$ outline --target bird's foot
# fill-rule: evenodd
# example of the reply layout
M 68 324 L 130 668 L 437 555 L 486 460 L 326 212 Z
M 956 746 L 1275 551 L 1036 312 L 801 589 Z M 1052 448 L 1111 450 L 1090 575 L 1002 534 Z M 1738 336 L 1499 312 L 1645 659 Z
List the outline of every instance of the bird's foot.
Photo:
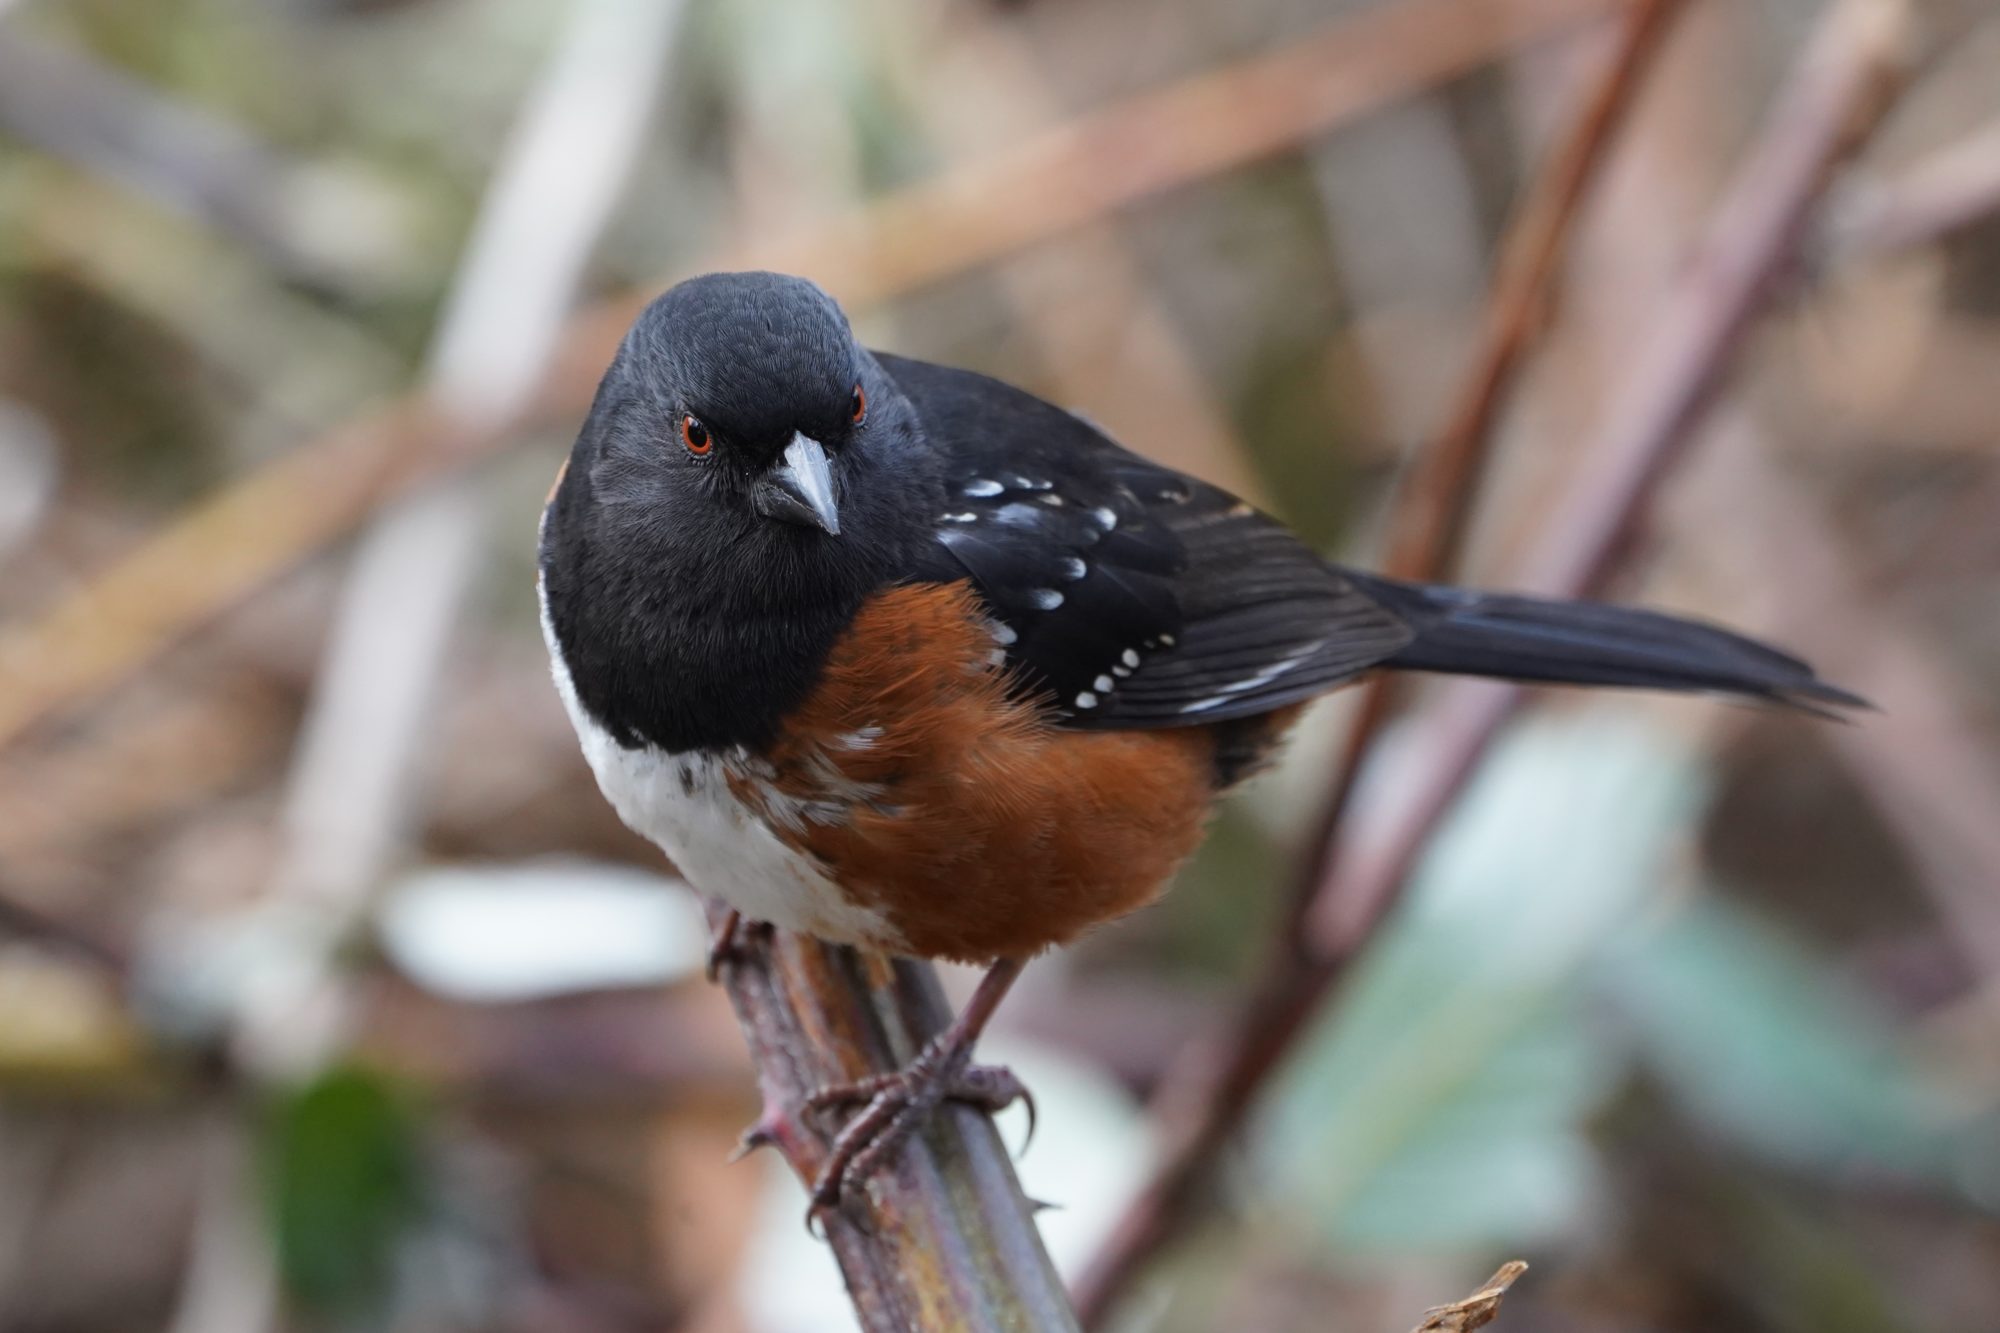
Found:
M 716 982 L 724 965 L 743 961 L 754 942 L 769 939 L 773 928 L 769 923 L 748 920 L 737 910 L 729 909 L 721 921 L 711 929 L 705 967 L 706 979 L 712 983 Z
M 858 1106 L 837 1134 L 828 1157 L 813 1183 L 810 1217 L 864 1187 L 868 1179 L 884 1168 L 896 1150 L 945 1101 L 957 1101 L 994 1113 L 1020 1099 L 1028 1106 L 1030 1139 L 1035 1127 L 1035 1101 L 1024 1085 L 1005 1067 L 972 1065 L 970 1041 L 955 1042 L 948 1032 L 928 1044 L 910 1064 L 901 1070 L 822 1088 L 807 1099 L 808 1112 Z

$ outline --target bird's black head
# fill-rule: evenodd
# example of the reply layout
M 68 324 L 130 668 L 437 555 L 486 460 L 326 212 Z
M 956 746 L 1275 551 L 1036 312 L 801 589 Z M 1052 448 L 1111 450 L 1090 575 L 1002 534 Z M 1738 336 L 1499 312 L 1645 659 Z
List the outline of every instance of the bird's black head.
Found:
M 551 624 L 583 705 L 625 745 L 649 742 L 674 751 L 763 744 L 809 690 L 834 639 L 867 594 L 893 581 L 919 558 L 941 495 L 938 469 L 911 404 L 873 357 L 855 341 L 840 307 L 812 282 L 773 273 L 738 273 L 696 277 L 669 290 L 642 312 L 607 371 L 545 520 L 541 563 Z

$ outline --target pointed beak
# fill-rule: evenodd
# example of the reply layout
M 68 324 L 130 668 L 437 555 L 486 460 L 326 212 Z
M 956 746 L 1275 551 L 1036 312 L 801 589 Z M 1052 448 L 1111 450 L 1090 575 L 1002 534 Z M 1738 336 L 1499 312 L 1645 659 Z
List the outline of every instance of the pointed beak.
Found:
M 802 525 L 819 527 L 831 535 L 838 535 L 840 528 L 829 463 L 822 445 L 816 440 L 796 432 L 780 459 L 754 487 L 754 508 L 763 516 Z

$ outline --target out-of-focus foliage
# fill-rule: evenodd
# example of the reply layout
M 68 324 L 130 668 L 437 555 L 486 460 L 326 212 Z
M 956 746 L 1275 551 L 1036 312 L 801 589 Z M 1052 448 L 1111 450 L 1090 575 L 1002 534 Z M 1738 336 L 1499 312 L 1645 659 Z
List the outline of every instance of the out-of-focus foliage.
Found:
M 1585 718 L 1523 731 L 1497 754 L 1429 855 L 1406 910 L 1359 966 L 1346 999 L 1307 1047 L 1258 1142 L 1266 1187 L 1307 1211 L 1339 1251 L 1469 1250 L 1576 1239 L 1605 1205 L 1598 1153 L 1584 1133 L 1612 1090 L 1643 1069 L 1661 1077 L 1678 1102 L 1743 1149 L 1785 1165 L 1965 1192 L 1967 1200 L 1991 1207 L 1991 1125 L 1952 1106 L 1949 1088 L 1909 1048 L 1911 1038 L 1807 949 L 1716 894 L 1693 892 L 1675 866 L 1676 844 L 1705 788 L 1698 766 L 1664 734 L 1618 724 L 1595 710 Z
M 1590 1022 L 1581 975 L 1590 959 L 1655 897 L 1666 855 L 1700 793 L 1699 771 L 1671 739 L 1594 715 L 1519 733 L 1493 760 L 1428 855 L 1406 911 L 1360 964 L 1344 1003 L 1330 1016 L 1277 1101 L 1260 1147 L 1270 1183 L 1305 1207 L 1330 1239 L 1343 1248 L 1465 1248 L 1545 1239 L 1575 1229 L 1591 1202 L 1597 1173 L 1582 1127 L 1611 1087 L 1620 1063 Z M 1382 784 L 1396 784 L 1393 751 Z
M 1695 900 L 1612 951 L 1599 972 L 1599 985 L 1636 1040 L 1639 1055 L 1689 1110 L 1747 1148 L 1792 1167 L 1897 1176 L 1914 1183 L 1960 1189 L 1983 1207 L 1994 1207 L 1990 1125 L 1967 1121 L 1944 1082 L 1910 1050 L 1911 1038 L 1811 951 L 1725 899 L 1709 896 Z
M 399 1248 L 419 1207 L 421 1186 L 418 1120 L 404 1099 L 380 1077 L 350 1066 L 327 1071 L 303 1086 L 280 1093 L 268 1108 L 263 1147 L 264 1173 L 279 1269 L 288 1290 L 308 1308 L 352 1318 L 382 1309 L 397 1264 Z

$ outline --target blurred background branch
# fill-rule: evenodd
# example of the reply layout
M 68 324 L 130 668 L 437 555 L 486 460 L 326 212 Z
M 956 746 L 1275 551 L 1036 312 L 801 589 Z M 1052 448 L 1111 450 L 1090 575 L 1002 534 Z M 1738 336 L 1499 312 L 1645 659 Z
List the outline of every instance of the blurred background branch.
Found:
M 1904 251 L 1938 242 L 2000 209 L 2000 122 L 1996 122 L 1938 150 L 1889 180 L 1858 180 L 1842 192 L 1830 214 L 1825 247 L 1838 259 Z
M 1688 266 L 1690 279 L 1660 319 L 1648 357 L 1632 371 L 1576 486 L 1557 510 L 1524 586 L 1549 594 L 1583 597 L 1599 592 L 1645 518 L 1652 496 L 1713 394 L 1751 316 L 1796 252 L 1806 217 L 1832 170 L 1884 116 L 1912 57 L 1910 15 L 1894 0 L 1846 0 L 1825 18 Z M 1315 860 L 1307 906 L 1286 922 L 1275 982 L 1263 982 L 1234 1026 L 1205 1050 L 1167 1111 L 1172 1131 L 1159 1166 L 1077 1294 L 1086 1326 L 1100 1326 L 1152 1256 L 1182 1231 L 1220 1152 L 1273 1071 L 1393 906 L 1447 813 L 1523 695 L 1518 687 L 1459 686 L 1431 715 L 1409 794 L 1396 821 L 1360 842 L 1339 827 L 1355 769 L 1337 771 L 1324 837 L 1344 852 Z M 1618 104 L 1667 16 L 1641 9 L 1632 16 L 1597 94 L 1585 102 L 1571 142 L 1544 177 L 1557 216 L 1574 209 L 1607 120 L 1599 107 Z M 1492 362 L 1512 359 L 1522 320 L 1501 302 L 1522 303 L 1524 288 L 1503 284 L 1489 336 L 1503 346 L 1475 371 L 1470 426 L 1452 426 L 1431 458 L 1462 495 L 1472 486 L 1478 439 L 1496 397 L 1484 388 Z M 1453 514 L 1413 522 L 1405 558 L 1419 578 L 1449 552 Z M 1546 256 L 1523 276 L 1538 279 L 1537 294 L 1551 279 L 1560 230 L 1531 208 L 1523 248 Z M 1287 970 L 1288 945 L 1307 960 Z M 1365 703 L 1357 726 L 1375 728 Z M 1363 755 L 1355 749 L 1345 761 L 1358 769 Z
M 1393 688 L 1388 677 L 1363 684 L 1303 865 L 1279 923 L 1269 962 L 1228 1028 L 1185 1057 L 1161 1098 L 1160 1117 L 1170 1133 L 1160 1166 L 1082 1282 L 1078 1303 L 1087 1324 L 1100 1327 L 1152 1257 L 1185 1226 L 1215 1159 L 1333 979 L 1308 935 L 1315 908 L 1336 865 L 1346 815 L 1363 763 L 1391 713 Z M 1678 6 L 1673 0 L 1645 0 L 1624 16 L 1618 42 L 1561 140 L 1538 171 L 1505 241 L 1483 338 L 1472 369 L 1440 433 L 1409 464 L 1392 511 L 1387 572 L 1417 581 L 1447 579 L 1510 383 L 1553 304 L 1563 248 L 1578 210 Z
M 139 193 L 151 201 L 221 233 L 290 280 L 301 284 L 336 286 L 353 279 L 354 246 L 367 244 L 364 236 L 313 230 L 312 210 L 321 208 L 352 217 L 378 211 L 365 183 L 332 170 L 315 171 L 286 157 L 229 122 L 168 98 L 56 42 L 34 37 L 17 25 L 0 32 L 0 129 L 23 143 Z

